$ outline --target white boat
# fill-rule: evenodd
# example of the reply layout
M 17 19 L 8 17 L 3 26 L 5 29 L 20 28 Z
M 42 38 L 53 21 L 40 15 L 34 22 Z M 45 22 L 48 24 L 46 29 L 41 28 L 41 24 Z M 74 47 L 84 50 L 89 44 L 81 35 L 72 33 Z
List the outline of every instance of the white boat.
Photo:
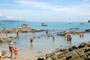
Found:
M 48 25 L 43 22 L 41 25 L 42 26 L 46 26 Z

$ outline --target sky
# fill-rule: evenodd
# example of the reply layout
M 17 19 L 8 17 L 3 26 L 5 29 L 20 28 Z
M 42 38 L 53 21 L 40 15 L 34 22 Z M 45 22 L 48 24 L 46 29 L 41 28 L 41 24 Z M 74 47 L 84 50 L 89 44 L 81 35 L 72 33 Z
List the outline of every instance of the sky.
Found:
M 0 0 L 0 20 L 15 20 L 24 21 L 39 22 L 88 22 L 86 21 L 90 20 L 90 0 Z

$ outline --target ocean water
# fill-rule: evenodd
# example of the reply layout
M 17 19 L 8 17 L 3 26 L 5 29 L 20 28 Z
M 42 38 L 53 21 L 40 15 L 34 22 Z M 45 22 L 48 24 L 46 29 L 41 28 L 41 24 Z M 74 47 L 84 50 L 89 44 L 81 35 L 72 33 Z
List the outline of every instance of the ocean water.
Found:
M 47 22 L 45 23 L 49 26 L 41 26 L 41 22 L 7 22 L 3 21 L 5 22 L 0 22 L 1 23 L 3 24 L 1 26 L 0 24 L 0 28 L 15 28 L 21 26 L 22 24 L 26 24 L 31 27 L 35 29 L 43 29 L 41 30 L 46 29 L 53 30 L 51 29 L 58 30 L 66 29 L 73 28 L 80 28 L 82 30 L 88 28 L 90 28 L 90 23 L 84 22 L 83 23 L 79 22 L 74 22 L 70 23 L 64 22 Z
M 41 32 L 31 33 L 32 32 L 28 33 L 20 33 L 19 36 L 20 34 L 19 38 L 18 38 L 13 41 L 15 46 L 19 49 L 19 58 L 24 59 L 34 59 L 40 56 L 44 55 L 48 53 L 50 53 L 57 50 L 61 48 L 68 48 L 74 45 L 78 45 L 82 42 L 89 42 L 90 40 L 90 33 L 85 33 L 83 38 L 79 38 L 81 37 L 78 35 L 72 35 L 72 41 L 67 41 L 66 37 L 58 36 L 57 37 L 57 33 L 62 31 L 66 29 L 67 31 L 71 31 L 70 28 L 81 28 L 78 30 L 74 30 L 77 31 L 84 31 L 86 29 L 90 28 L 90 23 L 85 23 L 81 24 L 80 22 L 71 23 L 57 22 L 47 22 L 45 23 L 49 26 L 41 26 L 41 22 L 3 22 L 2 21 L 3 25 L 0 25 L 0 28 L 3 29 L 4 27 L 7 28 L 14 28 L 19 27 L 23 24 L 27 24 L 28 26 L 33 28 L 34 29 L 39 29 L 44 30 L 48 29 L 49 30 L 49 34 L 52 35 L 54 35 L 55 39 L 54 41 L 52 38 L 53 37 L 47 37 L 46 33 L 44 32 L 46 31 Z M 0 50 L 4 50 L 9 51 L 8 49 L 9 42 L 2 44 L 0 44 Z M 29 40 L 33 35 L 35 37 L 33 43 L 31 44 Z M 8 36 L 16 36 L 16 33 L 11 33 L 13 34 L 8 34 Z M 5 35 L 6 34 L 2 34 L 1 37 L 4 37 Z M 8 52 L 7 56 L 9 56 L 9 52 Z

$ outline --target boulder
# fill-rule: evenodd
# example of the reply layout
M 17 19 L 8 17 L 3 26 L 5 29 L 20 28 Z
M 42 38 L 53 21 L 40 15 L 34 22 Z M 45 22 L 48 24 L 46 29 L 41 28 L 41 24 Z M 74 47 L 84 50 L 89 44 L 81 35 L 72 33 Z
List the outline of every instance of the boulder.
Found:
M 73 49 L 78 49 L 78 47 L 76 46 L 72 46 Z
M 88 46 L 88 44 L 84 42 L 82 42 L 78 47 L 78 48 L 82 48 L 86 46 Z
M 86 29 L 85 32 L 90 32 L 90 29 Z
M 73 48 L 71 47 L 67 50 L 72 51 L 73 51 Z
M 39 58 L 36 60 L 44 60 L 44 58 Z

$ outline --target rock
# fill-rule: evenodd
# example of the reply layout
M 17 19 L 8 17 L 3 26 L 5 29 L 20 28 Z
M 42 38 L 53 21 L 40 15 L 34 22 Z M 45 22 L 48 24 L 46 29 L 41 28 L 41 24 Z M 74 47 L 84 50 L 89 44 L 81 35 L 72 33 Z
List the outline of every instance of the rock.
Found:
M 73 48 L 71 47 L 67 50 L 72 51 L 73 51 Z
M 2 39 L 1 41 L 0 39 L 0 43 L 3 43 Z
M 84 52 L 86 52 L 90 51 L 90 49 L 85 49 Z
M 44 60 L 44 58 L 39 58 L 36 60 Z
M 73 49 L 78 49 L 78 47 L 76 46 L 72 46 Z
M 67 49 L 60 49 L 61 52 L 63 52 L 67 51 Z
M 82 48 L 86 46 L 88 46 L 88 44 L 84 42 L 82 42 L 79 46 L 78 48 Z
M 83 42 L 77 47 L 78 46 L 73 46 L 67 49 L 60 49 L 60 51 L 55 52 L 48 54 L 47 55 L 46 57 L 45 55 L 46 59 L 44 60 L 90 60 L 90 47 L 89 45 L 88 47 L 89 43 L 88 44 L 84 42 Z
M 90 20 L 87 22 L 90 23 Z
M 66 60 L 70 60 L 72 57 L 73 56 L 70 56 L 66 57 Z
M 86 29 L 85 32 L 90 32 L 90 29 Z
M 56 35 L 64 36 L 67 34 L 63 32 L 61 32 Z
M 5 56 L 7 52 L 4 50 L 2 52 L 3 57 L 4 56 Z

